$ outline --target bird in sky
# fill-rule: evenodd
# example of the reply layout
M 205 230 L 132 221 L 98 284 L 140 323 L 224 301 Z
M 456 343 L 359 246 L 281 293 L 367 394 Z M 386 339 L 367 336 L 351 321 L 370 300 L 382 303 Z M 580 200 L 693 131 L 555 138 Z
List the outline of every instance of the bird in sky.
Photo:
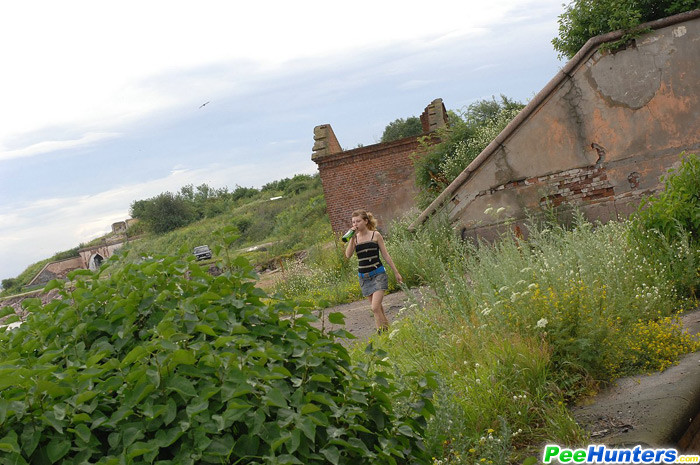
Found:
M 199 109 L 203 108 L 205 106 L 209 103 L 211 102 L 208 101 L 206 102 L 201 105 L 200 105 Z

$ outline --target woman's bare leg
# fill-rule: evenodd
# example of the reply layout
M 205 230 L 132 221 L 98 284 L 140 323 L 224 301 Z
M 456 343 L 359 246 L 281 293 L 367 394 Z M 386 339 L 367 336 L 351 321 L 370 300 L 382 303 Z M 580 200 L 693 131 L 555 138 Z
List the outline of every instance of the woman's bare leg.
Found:
M 388 329 L 389 324 L 386 315 L 385 315 L 382 303 L 384 295 L 384 290 L 380 290 L 373 293 L 368 299 L 370 303 L 374 317 L 377 330 L 384 330 Z

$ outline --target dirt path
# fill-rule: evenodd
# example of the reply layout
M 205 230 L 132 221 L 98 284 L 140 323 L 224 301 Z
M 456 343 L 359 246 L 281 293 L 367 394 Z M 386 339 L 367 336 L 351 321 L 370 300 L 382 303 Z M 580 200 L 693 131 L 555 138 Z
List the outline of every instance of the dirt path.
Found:
M 371 336 L 377 333 L 373 315 L 367 298 L 360 301 L 344 304 L 328 308 L 323 311 L 323 321 L 315 322 L 314 326 L 319 327 L 323 326 L 327 330 L 331 330 L 343 328 L 355 336 L 358 339 L 344 340 L 342 342 L 349 345 L 358 340 L 366 340 Z M 410 306 L 411 302 L 418 301 L 422 301 L 424 298 L 425 289 L 421 288 L 403 290 L 384 296 L 383 303 L 385 313 L 390 324 L 398 318 L 401 310 Z M 345 325 L 334 325 L 329 322 L 327 315 L 334 312 L 341 312 L 345 317 Z

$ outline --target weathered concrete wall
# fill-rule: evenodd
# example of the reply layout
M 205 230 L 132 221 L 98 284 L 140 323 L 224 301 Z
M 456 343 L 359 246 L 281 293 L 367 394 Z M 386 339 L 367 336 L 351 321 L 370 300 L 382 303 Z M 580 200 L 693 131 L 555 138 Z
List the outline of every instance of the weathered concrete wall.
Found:
M 27 286 L 43 285 L 54 279 L 61 279 L 65 278 L 68 272 L 77 269 L 84 268 L 84 263 L 82 257 L 76 257 L 49 263 L 37 274 Z
M 351 150 L 343 151 L 330 125 L 325 124 L 314 128 L 314 145 L 312 159 L 317 163 L 326 201 L 328 213 L 333 232 L 345 232 L 350 226 L 350 215 L 355 209 L 362 208 L 373 213 L 381 225 L 385 225 L 405 212 L 415 206 L 415 198 L 417 191 L 411 155 L 419 149 L 420 145 L 416 137 L 411 137 L 392 142 L 376 144 Z M 420 117 L 425 134 L 446 125 L 447 115 L 441 99 L 437 99 L 428 106 Z
M 634 45 L 614 53 L 599 51 L 600 43 L 616 38 L 610 34 L 589 42 L 495 140 L 421 216 L 421 220 L 444 204 L 453 222 L 461 226 L 463 235 L 489 237 L 500 231 L 505 216 L 523 219 L 526 210 L 538 210 L 543 204 L 578 206 L 589 219 L 609 220 L 629 216 L 642 197 L 660 189 L 659 177 L 678 161 L 681 151 L 695 152 L 700 148 L 700 10 L 651 23 L 654 31 L 638 39 Z M 483 213 L 490 207 L 505 207 L 504 215 L 497 217 Z

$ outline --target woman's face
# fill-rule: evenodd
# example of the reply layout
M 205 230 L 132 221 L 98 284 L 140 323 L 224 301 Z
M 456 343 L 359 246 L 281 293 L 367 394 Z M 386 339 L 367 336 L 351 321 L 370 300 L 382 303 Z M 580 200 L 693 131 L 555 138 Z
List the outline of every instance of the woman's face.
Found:
M 368 221 L 359 216 L 353 216 L 352 219 L 352 225 L 355 230 L 357 230 L 361 231 L 365 229 L 366 229 L 367 222 Z

